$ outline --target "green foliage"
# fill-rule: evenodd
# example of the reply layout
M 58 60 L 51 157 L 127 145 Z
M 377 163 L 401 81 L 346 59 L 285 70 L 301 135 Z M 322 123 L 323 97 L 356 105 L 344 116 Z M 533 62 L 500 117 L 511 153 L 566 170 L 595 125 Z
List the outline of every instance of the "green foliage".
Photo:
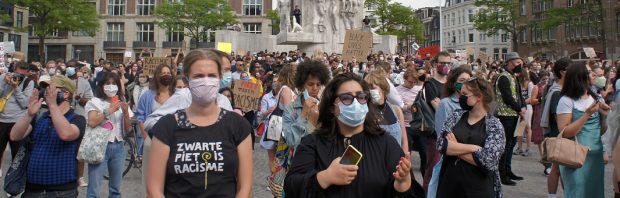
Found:
M 496 34 L 501 31 L 508 33 L 512 35 L 517 35 L 524 27 L 520 25 L 519 0 L 476 0 L 475 5 L 482 8 L 475 14 L 474 23 L 474 27 L 478 30 L 484 32 L 489 36 Z
M 95 36 L 99 26 L 99 18 L 97 14 L 95 3 L 90 3 L 86 0 L 7 0 L 7 4 L 15 4 L 15 5 L 28 8 L 30 13 L 34 14 L 34 17 L 28 22 L 32 24 L 35 30 L 34 34 L 38 37 L 44 37 L 56 31 L 80 31 L 88 33 L 91 36 Z M 26 26 L 20 31 L 27 31 Z
M 188 36 L 200 41 L 205 41 L 207 38 L 207 29 L 215 30 L 236 23 L 234 13 L 227 0 L 184 0 L 183 3 L 168 3 L 168 1 L 163 1 L 155 10 L 155 15 L 158 19 L 156 23 L 161 27 L 165 29 L 185 29 Z
M 271 22 L 270 26 L 272 27 L 272 34 L 278 34 L 280 30 L 280 18 L 279 14 L 277 10 L 269 10 L 266 16 Z
M 412 8 L 403 5 L 399 3 L 390 3 L 385 0 L 379 0 L 381 3 L 377 9 L 376 13 L 379 17 L 380 21 L 378 34 L 387 35 L 396 35 L 400 39 L 406 38 L 410 35 L 414 35 L 417 40 L 424 40 L 423 26 Z

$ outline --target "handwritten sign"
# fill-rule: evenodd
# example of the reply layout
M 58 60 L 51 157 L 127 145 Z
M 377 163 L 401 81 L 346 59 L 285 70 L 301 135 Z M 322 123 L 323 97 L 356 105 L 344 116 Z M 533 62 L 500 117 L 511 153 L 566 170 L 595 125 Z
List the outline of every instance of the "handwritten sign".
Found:
M 583 49 L 585 53 L 588 58 L 596 58 L 598 57 L 594 49 L 590 47 L 585 47 L 587 48 L 583 48 Z
M 148 75 L 153 77 L 154 71 L 158 65 L 163 64 L 169 65 L 170 63 L 170 58 L 166 57 L 143 57 L 144 62 L 144 66 L 143 71 Z
M 125 51 L 124 53 L 124 57 L 127 58 L 129 58 L 133 57 L 133 52 L 131 51 Z
M 354 57 L 358 61 L 362 62 L 366 62 L 366 58 L 370 51 L 372 46 L 372 32 L 364 32 L 357 30 L 347 30 L 345 35 L 345 39 L 342 54 L 343 60 L 352 60 Z
M 234 86 L 233 93 L 235 93 L 234 102 L 236 108 L 240 108 L 244 110 L 258 110 L 260 97 L 260 88 L 259 84 L 248 82 L 250 81 L 236 80 L 234 82 Z
M 11 42 L 0 42 L 0 47 L 1 45 L 4 49 L 4 53 L 6 53 L 10 54 L 16 52 L 15 50 L 15 46 L 13 41 L 9 41 Z

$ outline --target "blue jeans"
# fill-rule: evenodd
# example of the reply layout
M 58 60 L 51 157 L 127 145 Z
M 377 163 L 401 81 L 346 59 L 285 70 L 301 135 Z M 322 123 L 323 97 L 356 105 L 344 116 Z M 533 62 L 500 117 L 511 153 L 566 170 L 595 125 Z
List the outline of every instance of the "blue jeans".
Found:
M 124 142 L 116 142 L 112 143 L 108 143 L 106 150 L 105 158 L 103 162 L 99 164 L 88 164 L 88 175 L 89 183 L 87 191 L 87 198 L 96 198 L 100 197 L 100 189 L 106 169 L 107 168 L 109 175 L 109 198 L 120 198 L 121 196 L 122 173 L 125 165 L 125 160 L 127 153 L 124 148 Z
M 144 139 L 143 135 L 140 130 L 139 126 L 136 124 L 134 128 L 134 129 L 136 136 L 137 156 L 139 157 L 143 156 Z

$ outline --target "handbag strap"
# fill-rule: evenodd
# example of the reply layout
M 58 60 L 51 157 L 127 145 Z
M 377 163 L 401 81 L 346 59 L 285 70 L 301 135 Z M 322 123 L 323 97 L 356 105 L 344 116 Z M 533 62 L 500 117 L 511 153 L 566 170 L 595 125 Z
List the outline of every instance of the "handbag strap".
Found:
M 14 90 L 12 90 L 3 98 L 6 100 L 8 100 L 12 95 Z
M 561 131 L 557 137 L 559 138 L 563 138 L 563 134 L 567 127 L 564 127 Z M 578 139 L 575 135 L 574 140 L 577 144 L 579 144 Z M 566 139 L 568 139 L 567 137 Z

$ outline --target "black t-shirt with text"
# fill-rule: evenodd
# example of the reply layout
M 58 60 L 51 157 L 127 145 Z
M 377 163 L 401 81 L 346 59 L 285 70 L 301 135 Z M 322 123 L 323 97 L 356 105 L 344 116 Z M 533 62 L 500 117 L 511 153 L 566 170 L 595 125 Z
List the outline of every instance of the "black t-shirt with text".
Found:
M 152 129 L 154 137 L 170 147 L 170 151 L 166 167 L 166 178 L 164 190 L 164 196 L 169 197 L 235 197 L 237 186 L 237 177 L 239 161 L 237 153 L 237 146 L 253 132 L 251 125 L 242 117 L 235 113 L 221 109 L 218 121 L 208 126 L 198 126 L 191 124 L 187 118 L 185 110 L 180 110 L 173 114 L 164 116 Z M 207 170 L 207 176 L 205 179 L 205 170 Z

